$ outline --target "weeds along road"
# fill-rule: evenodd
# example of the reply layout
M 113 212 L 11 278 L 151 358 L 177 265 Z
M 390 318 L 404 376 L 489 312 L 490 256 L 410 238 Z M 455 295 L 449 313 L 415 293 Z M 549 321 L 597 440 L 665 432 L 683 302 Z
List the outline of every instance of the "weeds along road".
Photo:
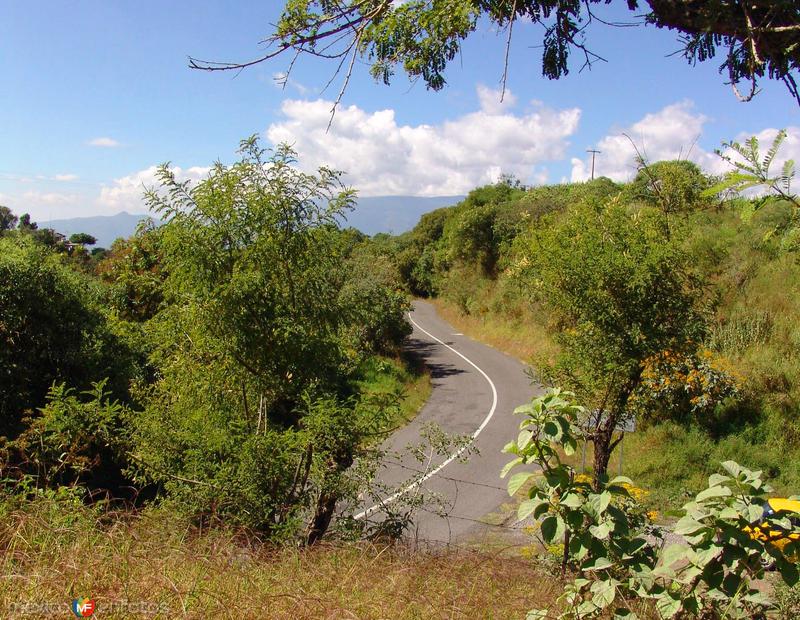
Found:
M 517 436 L 520 417 L 512 414 L 515 407 L 528 401 L 536 391 L 525 372 L 525 366 L 513 358 L 460 334 L 437 315 L 432 304 L 416 300 L 410 317 L 414 329 L 407 347 L 422 358 L 430 371 L 432 383 L 431 397 L 413 421 L 390 437 L 383 448 L 402 454 L 401 460 L 391 456 L 379 473 L 379 479 L 393 489 L 383 500 L 394 503 L 403 501 L 403 496 L 434 493 L 441 497 L 448 516 L 443 517 L 429 509 L 417 511 L 409 537 L 437 543 L 462 542 L 482 537 L 493 529 L 478 521 L 510 499 L 498 474 L 512 456 L 501 453 L 502 447 Z M 465 463 L 454 457 L 453 451 L 421 462 L 403 451 L 409 444 L 420 444 L 422 427 L 429 422 L 435 422 L 445 433 L 474 436 L 473 446 L 479 451 L 470 455 Z M 359 516 L 380 519 L 380 507 L 371 502 L 361 507 Z M 425 472 L 426 478 L 416 485 L 408 486 L 409 480 L 419 472 Z

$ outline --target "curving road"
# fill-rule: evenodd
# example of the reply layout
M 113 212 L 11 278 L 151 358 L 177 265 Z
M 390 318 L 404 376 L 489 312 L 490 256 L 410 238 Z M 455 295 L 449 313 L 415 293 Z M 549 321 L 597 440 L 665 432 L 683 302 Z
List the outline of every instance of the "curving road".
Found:
M 462 542 L 482 537 L 490 528 L 478 521 L 509 500 L 498 474 L 510 457 L 501 453 L 502 447 L 517 435 L 520 418 L 511 414 L 515 407 L 529 400 L 536 391 L 525 372 L 525 366 L 513 358 L 461 334 L 440 318 L 431 304 L 417 300 L 410 316 L 414 329 L 407 347 L 423 358 L 432 375 L 432 396 L 414 420 L 389 438 L 383 448 L 399 452 L 409 445 L 420 443 L 420 427 L 429 422 L 436 422 L 445 433 L 475 436 L 474 445 L 479 450 L 464 463 L 450 454 L 434 458 L 430 463 L 421 463 L 409 455 L 387 462 L 379 474 L 380 480 L 396 490 L 383 501 L 393 501 L 396 495 L 423 491 L 436 493 L 446 500 L 448 518 L 425 510 L 418 512 L 411 535 L 421 540 L 436 542 Z M 420 469 L 429 475 L 419 484 L 408 488 L 409 479 Z M 359 516 L 379 517 L 379 506 L 363 506 Z

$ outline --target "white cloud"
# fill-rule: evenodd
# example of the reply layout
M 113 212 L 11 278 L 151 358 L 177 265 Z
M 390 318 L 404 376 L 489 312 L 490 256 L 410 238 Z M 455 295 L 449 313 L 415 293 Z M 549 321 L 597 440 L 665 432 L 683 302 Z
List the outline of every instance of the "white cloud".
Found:
M 99 137 L 89 140 L 87 144 L 91 146 L 100 147 L 110 148 L 117 147 L 121 146 L 121 143 L 114 139 L 109 137 Z
M 40 205 L 55 206 L 73 204 L 80 198 L 74 194 L 67 194 L 56 192 L 46 192 L 35 190 L 30 190 L 22 193 L 22 199 L 27 203 L 34 205 Z
M 705 168 L 713 167 L 715 157 L 697 146 L 696 142 L 702 133 L 703 125 L 709 120 L 704 115 L 694 112 L 693 105 L 690 101 L 683 101 L 668 106 L 657 112 L 648 114 L 628 128 L 611 133 L 598 142 L 596 148 L 601 152 L 596 156 L 595 169 L 595 176 L 606 176 L 617 181 L 628 181 L 636 172 L 636 149 L 649 161 L 655 161 L 680 158 L 694 161 Z M 572 158 L 572 181 L 588 180 L 591 173 L 591 156 L 583 159 Z
M 489 114 L 499 114 L 504 111 L 511 110 L 516 104 L 517 100 L 508 87 L 504 94 L 502 89 L 492 89 L 482 84 L 478 84 L 477 89 L 477 94 L 481 110 Z
M 602 152 L 596 156 L 595 176 L 606 176 L 617 181 L 628 181 L 636 174 L 636 150 L 633 143 L 648 162 L 675 159 L 687 159 L 697 164 L 709 174 L 723 174 L 731 169 L 730 165 L 714 153 L 699 146 L 697 142 L 708 119 L 703 114 L 695 112 L 691 101 L 682 101 L 666 107 L 655 113 L 648 114 L 628 128 L 612 132 L 597 143 L 596 148 Z M 800 162 L 800 127 L 787 127 L 787 136 L 770 171 L 777 174 L 785 161 L 790 158 Z M 774 128 L 768 128 L 755 132 L 741 132 L 734 139 L 742 144 L 754 134 L 759 141 L 762 154 L 766 154 L 778 130 Z M 591 174 L 591 155 L 583 158 L 572 158 L 571 181 L 581 181 L 589 179 Z
M 356 106 L 340 107 L 328 132 L 332 102 L 320 99 L 315 101 L 285 100 L 281 109 L 284 119 L 269 126 L 266 133 L 273 143 L 288 142 L 298 151 L 301 166 L 306 169 L 327 165 L 347 172 L 346 180 L 364 195 L 408 195 L 427 196 L 463 194 L 477 186 L 496 181 L 501 172 L 513 174 L 525 182 L 544 180 L 541 164 L 563 158 L 568 145 L 567 138 L 576 131 L 581 116 L 578 108 L 556 110 L 536 103 L 526 112 L 518 115 L 505 111 L 513 105 L 513 95 L 506 93 L 506 103 L 499 107 L 499 92 L 480 86 L 477 93 L 483 109 L 437 125 L 402 125 L 397 123 L 394 110 L 366 111 Z
M 98 205 L 113 213 L 121 211 L 143 212 L 147 210 L 143 200 L 144 189 L 160 185 L 157 176 L 158 166 L 151 166 L 143 170 L 115 179 L 111 185 L 103 186 L 96 201 Z M 180 167 L 171 167 L 178 181 L 190 180 L 197 181 L 205 179 L 211 167 L 194 166 L 184 169 Z
M 79 177 L 74 174 L 57 174 L 53 177 L 55 181 L 66 182 L 76 181 Z

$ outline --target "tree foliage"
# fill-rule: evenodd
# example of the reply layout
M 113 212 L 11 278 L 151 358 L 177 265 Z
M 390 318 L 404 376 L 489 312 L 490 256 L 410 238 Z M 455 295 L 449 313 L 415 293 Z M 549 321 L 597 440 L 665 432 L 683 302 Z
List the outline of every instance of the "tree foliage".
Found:
M 532 230 L 517 240 L 518 255 L 524 263 L 518 273 L 532 297 L 554 311 L 555 339 L 562 349 L 555 359 L 538 360 L 537 371 L 548 384 L 569 387 L 593 411 L 587 423 L 593 428 L 592 438 L 595 448 L 595 477 L 605 475 L 610 452 L 618 440 L 611 439 L 620 423 L 632 416 L 630 400 L 641 384 L 645 361 L 663 351 L 690 351 L 703 334 L 703 317 L 700 311 L 701 289 L 688 264 L 688 256 L 672 241 L 664 222 L 664 214 L 652 209 L 625 207 L 617 199 L 604 203 L 578 207 L 553 224 Z
M 611 0 L 519 0 L 512 2 L 496 0 L 417 0 L 401 2 L 386 0 L 293 0 L 286 3 L 274 31 L 266 38 L 272 47 L 261 57 L 242 63 L 220 63 L 190 59 L 190 67 L 207 70 L 237 69 L 265 61 L 283 53 L 304 54 L 339 60 L 339 68 L 348 63 L 342 89 L 346 88 L 355 59 L 359 57 L 368 62 L 373 77 L 388 84 L 399 65 L 411 78 L 421 78 L 430 89 L 439 90 L 446 84 L 445 69 L 458 53 L 464 40 L 476 30 L 479 20 L 486 19 L 499 28 L 507 30 L 507 40 L 510 45 L 515 21 L 529 21 L 542 26 L 541 41 L 531 47 L 541 49 L 542 74 L 553 80 L 569 73 L 572 54 L 578 53 L 585 67 L 600 58 L 587 44 L 587 31 L 594 22 L 603 21 L 594 15 L 597 5 L 608 4 Z M 646 0 L 625 0 L 626 9 L 637 14 L 645 9 L 644 23 L 679 31 L 685 57 L 692 64 L 725 55 L 719 69 L 735 87 L 743 80 L 752 84 L 749 94 L 738 95 L 746 100 L 755 94 L 757 80 L 765 76 L 784 81 L 794 97 L 800 100 L 792 73 L 800 67 L 800 11 L 794 1 L 740 0 L 710 2 Z
M 161 188 L 147 192 L 148 203 L 166 222 L 157 230 L 164 306 L 146 324 L 154 349 L 152 359 L 160 378 L 146 390 L 146 406 L 134 428 L 135 459 L 142 477 L 163 487 L 171 499 L 196 515 L 217 515 L 261 530 L 274 538 L 303 537 L 313 543 L 326 531 L 339 498 L 351 491 L 347 471 L 382 426 L 392 408 L 392 398 L 375 400 L 362 396 L 357 387 L 359 364 L 375 349 L 395 346 L 408 332 L 404 321 L 405 297 L 392 290 L 392 274 L 368 269 L 368 263 L 353 259 L 354 236 L 340 230 L 338 222 L 353 203 L 355 194 L 340 183 L 338 172 L 322 167 L 315 175 L 299 172 L 289 146 L 266 152 L 254 138 L 242 142 L 240 161 L 231 166 L 215 165 L 206 180 L 194 186 L 177 181 L 167 165 L 160 170 Z
M 112 377 L 106 388 L 117 398 L 127 398 L 129 381 L 137 375 L 135 357 L 126 343 L 100 308 L 102 296 L 95 284 L 63 264 L 61 257 L 26 237 L 0 239 L 0 434 L 12 438 L 20 431 L 23 414 L 35 414 L 37 408 L 44 406 L 50 385 L 64 383 L 79 390 L 90 389 L 91 383 Z
M 75 233 L 69 236 L 69 242 L 74 244 L 89 245 L 93 245 L 97 243 L 97 239 L 91 235 L 87 233 Z
M 8 207 L 0 205 L 0 233 L 8 230 L 12 230 L 17 226 L 18 218 Z

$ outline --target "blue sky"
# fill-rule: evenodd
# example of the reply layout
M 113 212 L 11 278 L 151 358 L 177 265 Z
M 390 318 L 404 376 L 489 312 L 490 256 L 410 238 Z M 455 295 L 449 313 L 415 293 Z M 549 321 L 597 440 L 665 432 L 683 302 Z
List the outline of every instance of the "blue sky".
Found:
M 288 56 L 239 73 L 208 74 L 187 69 L 187 55 L 216 60 L 245 60 L 259 54 L 258 41 L 268 34 L 280 8 L 280 2 L 57 2 L 28 3 L 5 1 L 0 32 L 0 203 L 40 220 L 141 210 L 141 185 L 153 183 L 153 166 L 171 160 L 184 177 L 199 179 L 214 160 L 233 161 L 239 139 L 258 132 L 267 143 L 284 139 L 294 144 L 306 168 L 325 163 L 349 172 L 348 180 L 365 195 L 458 194 L 508 171 L 531 183 L 579 180 L 587 176 L 585 148 L 599 147 L 598 173 L 622 179 L 633 170 L 628 132 L 651 159 L 688 156 L 713 172 L 721 169 L 712 151 L 723 140 L 790 127 L 787 155 L 800 156 L 800 112 L 780 83 L 763 81 L 763 92 L 751 103 L 739 103 L 712 62 L 691 68 L 680 56 L 667 57 L 679 47 L 674 33 L 647 28 L 612 28 L 596 23 L 590 31 L 590 48 L 609 60 L 579 74 L 577 56 L 573 72 L 559 82 L 541 78 L 538 27 L 517 24 L 512 45 L 506 104 L 498 103 L 505 37 L 483 24 L 447 72 L 448 88 L 436 94 L 398 74 L 391 88 L 373 82 L 364 66 L 359 64 L 329 133 L 325 133 L 327 114 L 339 84 L 321 93 L 334 68 L 332 64 L 309 59 L 299 62 L 286 89 L 277 89 L 274 76 L 287 68 Z M 611 7 L 604 16 L 610 19 L 631 19 L 626 10 Z

